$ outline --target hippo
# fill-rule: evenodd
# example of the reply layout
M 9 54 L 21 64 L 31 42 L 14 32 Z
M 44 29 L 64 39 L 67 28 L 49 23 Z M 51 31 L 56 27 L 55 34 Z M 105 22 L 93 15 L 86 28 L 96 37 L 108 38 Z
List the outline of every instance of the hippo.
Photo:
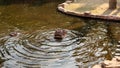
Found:
M 62 29 L 57 29 L 54 34 L 54 39 L 61 39 L 61 40 L 66 36 L 67 32 L 66 30 Z

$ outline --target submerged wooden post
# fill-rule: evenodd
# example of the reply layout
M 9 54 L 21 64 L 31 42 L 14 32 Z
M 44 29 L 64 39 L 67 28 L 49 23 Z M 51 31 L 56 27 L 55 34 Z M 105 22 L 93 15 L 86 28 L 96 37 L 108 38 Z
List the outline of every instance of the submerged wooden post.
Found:
M 109 9 L 116 9 L 117 5 L 117 0 L 109 0 Z

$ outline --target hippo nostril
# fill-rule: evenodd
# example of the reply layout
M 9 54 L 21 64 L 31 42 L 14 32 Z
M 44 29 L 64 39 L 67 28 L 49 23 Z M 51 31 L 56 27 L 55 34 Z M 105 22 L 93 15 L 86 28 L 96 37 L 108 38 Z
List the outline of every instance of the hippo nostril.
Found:
M 12 37 L 17 36 L 18 33 L 16 32 L 12 32 L 8 35 Z

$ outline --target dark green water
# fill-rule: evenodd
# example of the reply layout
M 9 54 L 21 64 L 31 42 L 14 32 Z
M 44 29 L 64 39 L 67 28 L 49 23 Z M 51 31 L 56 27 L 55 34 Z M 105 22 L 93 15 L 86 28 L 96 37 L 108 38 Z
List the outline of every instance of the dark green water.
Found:
M 30 1 L 18 1 L 4 2 L 6 0 L 1 0 L 2 4 L 0 6 L 0 53 L 1 61 L 4 60 L 4 62 L 1 62 L 1 68 L 52 68 L 91 68 L 94 64 L 99 63 L 105 59 L 110 59 L 116 54 L 115 50 L 117 45 L 119 44 L 120 38 L 120 22 L 102 21 L 103 20 L 88 19 L 78 18 L 70 16 L 65 15 L 57 11 L 57 8 L 56 10 L 58 4 L 63 2 L 65 1 L 55 0 L 44 0 L 38 1 L 40 0 Z M 57 28 L 67 29 L 65 30 L 68 32 L 65 38 L 61 41 L 57 41 L 52 37 L 54 37 L 54 33 Z M 20 35 L 14 37 L 10 37 L 9 34 L 11 32 L 18 32 L 19 34 Z

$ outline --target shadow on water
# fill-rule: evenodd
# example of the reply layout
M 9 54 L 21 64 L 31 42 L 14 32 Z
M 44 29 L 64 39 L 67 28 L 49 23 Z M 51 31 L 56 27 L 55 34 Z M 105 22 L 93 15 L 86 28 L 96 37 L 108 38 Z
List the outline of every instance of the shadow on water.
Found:
M 63 0 L 0 0 L 0 5 L 5 5 L 18 4 L 27 4 L 31 6 L 38 6 L 42 5 L 46 3 L 54 2 L 59 3 L 57 2 L 61 3 L 65 1 Z
M 91 26 L 95 25 L 97 22 L 97 20 L 91 19 L 86 19 L 88 18 L 81 20 L 85 22 L 83 23 L 86 23 L 86 25 L 82 27 L 75 28 L 72 30 L 75 30 L 81 32 L 81 36 L 84 36 L 86 33 L 87 35 L 87 33 L 91 28 Z
M 80 24 L 81 20 L 80 22 L 81 19 L 77 19 L 73 17 L 67 16 L 56 11 L 57 6 L 60 0 L 54 2 L 54 0 L 51 1 L 46 3 L 42 3 L 44 4 L 41 6 L 29 6 L 26 4 L 13 4 L 6 6 L 0 6 L 1 10 L 0 8 L 0 23 L 1 21 L 0 26 L 1 26 L 0 29 L 0 33 L 3 33 L 8 31 L 11 32 L 9 31 L 14 31 L 14 29 L 21 30 L 32 31 L 36 30 L 57 28 L 63 28 L 72 29 L 76 27 L 80 27 L 84 25 L 84 22 Z M 76 19 L 78 22 L 74 24 L 71 23 L 75 21 Z M 6 26 L 3 26 L 4 25 Z

